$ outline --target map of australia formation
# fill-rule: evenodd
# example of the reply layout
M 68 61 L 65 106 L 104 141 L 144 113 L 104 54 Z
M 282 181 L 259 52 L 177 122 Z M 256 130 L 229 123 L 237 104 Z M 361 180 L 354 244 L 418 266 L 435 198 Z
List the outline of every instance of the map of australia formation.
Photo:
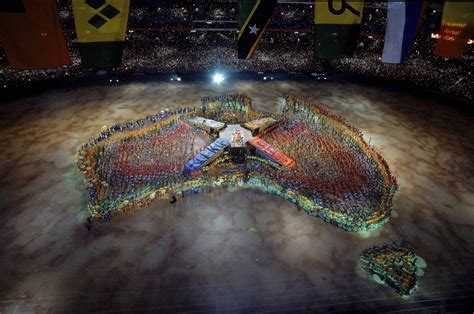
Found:
M 253 110 L 250 98 L 246 95 L 233 94 L 221 96 L 203 98 L 198 106 L 162 113 L 136 121 L 113 126 L 83 146 L 78 153 L 78 166 L 85 176 L 90 199 L 89 210 L 93 217 L 107 217 L 148 205 L 156 198 L 167 198 L 178 194 L 206 192 L 219 187 L 259 188 L 288 200 L 307 212 L 348 231 L 364 231 L 381 225 L 388 221 L 392 208 L 392 198 L 398 187 L 383 157 L 371 146 L 365 142 L 361 133 L 342 117 L 330 113 L 321 107 L 291 95 L 286 96 L 282 110 L 277 114 Z

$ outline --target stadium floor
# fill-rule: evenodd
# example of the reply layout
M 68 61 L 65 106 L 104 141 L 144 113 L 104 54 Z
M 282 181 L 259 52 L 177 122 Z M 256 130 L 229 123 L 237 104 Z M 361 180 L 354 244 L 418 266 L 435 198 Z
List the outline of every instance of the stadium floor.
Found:
M 205 312 L 320 311 L 473 311 L 474 292 L 474 133 L 472 116 L 435 102 L 377 88 L 339 82 L 311 83 L 284 81 L 260 82 L 237 81 L 217 88 L 205 83 L 136 83 L 54 91 L 2 104 L 0 108 L 0 135 L 2 139 L 0 169 L 0 312 L 85 312 L 93 311 L 154 312 L 199 311 Z M 350 120 L 384 156 L 399 182 L 400 190 L 394 200 L 395 213 L 391 222 L 368 235 L 345 232 L 317 218 L 312 218 L 280 198 L 254 190 L 228 192 L 220 191 L 179 199 L 175 205 L 160 199 L 147 208 L 114 218 L 110 223 L 95 223 L 90 233 L 85 227 L 87 194 L 74 157 L 80 146 L 107 126 L 154 114 L 163 109 L 196 104 L 201 96 L 222 94 L 229 91 L 248 93 L 257 109 L 276 111 L 277 98 L 287 91 L 305 97 Z M 415 295 L 407 300 L 402 299 L 390 288 L 368 280 L 358 266 L 358 258 L 363 249 L 396 239 L 409 240 L 416 251 L 428 264 Z

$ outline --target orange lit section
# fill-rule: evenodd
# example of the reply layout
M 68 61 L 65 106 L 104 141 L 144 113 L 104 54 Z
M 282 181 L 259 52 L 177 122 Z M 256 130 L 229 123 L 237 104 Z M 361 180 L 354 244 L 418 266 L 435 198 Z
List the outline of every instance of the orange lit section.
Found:
M 297 165 L 295 160 L 283 153 L 277 150 L 272 146 L 268 143 L 260 138 L 256 137 L 253 137 L 247 142 L 251 145 L 260 151 L 269 158 L 281 165 L 289 168 L 295 170 L 297 169 Z

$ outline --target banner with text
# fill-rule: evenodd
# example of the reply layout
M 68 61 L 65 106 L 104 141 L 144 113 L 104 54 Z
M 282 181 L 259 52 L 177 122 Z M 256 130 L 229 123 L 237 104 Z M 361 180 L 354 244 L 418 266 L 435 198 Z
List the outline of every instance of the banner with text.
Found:
M 435 55 L 447 57 L 462 57 L 464 49 L 469 37 L 473 35 L 474 21 L 474 2 L 467 1 L 465 2 L 455 2 L 445 1 L 439 36 L 434 53 Z

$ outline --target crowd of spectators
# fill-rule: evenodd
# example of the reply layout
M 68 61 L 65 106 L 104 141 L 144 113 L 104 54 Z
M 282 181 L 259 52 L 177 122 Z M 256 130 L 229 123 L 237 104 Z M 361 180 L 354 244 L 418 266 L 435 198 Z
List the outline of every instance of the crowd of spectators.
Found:
M 129 39 L 126 44 L 124 59 L 124 65 L 128 68 L 144 73 L 169 72 L 197 72 L 218 69 L 229 71 L 235 71 L 256 72 L 260 71 L 271 72 L 307 72 L 314 68 L 321 69 L 312 60 L 313 51 L 307 48 L 312 41 L 312 34 L 303 35 L 285 32 L 269 32 L 266 37 L 260 44 L 258 52 L 250 61 L 241 60 L 237 58 L 237 32 L 191 32 L 171 31 L 169 32 L 135 32 L 128 35 Z M 154 37 L 152 45 L 146 38 Z
M 407 61 L 399 65 L 381 63 L 387 14 L 383 6 L 369 6 L 365 8 L 357 51 L 353 58 L 322 61 L 314 58 L 313 8 L 311 4 L 279 4 L 273 17 L 252 60 L 246 61 L 237 59 L 237 27 L 238 11 L 236 2 L 198 1 L 174 1 L 169 5 L 161 5 L 159 0 L 155 5 L 146 4 L 149 0 L 132 1 L 125 45 L 122 68 L 107 71 L 123 75 L 133 73 L 153 74 L 158 73 L 202 72 L 217 69 L 240 72 L 272 72 L 299 73 L 330 72 L 354 74 L 412 83 L 419 86 L 469 100 L 474 100 L 471 70 L 474 63 L 474 46 L 468 44 L 464 59 L 448 59 L 433 55 L 435 40 L 430 35 L 438 31 L 441 18 L 441 10 L 428 10 Z M 82 68 L 75 37 L 71 1 L 60 1 L 60 15 L 73 64 L 55 69 L 31 71 L 19 71 L 9 68 L 5 54 L 0 46 L 0 87 L 24 86 L 32 82 L 65 77 L 76 78 L 96 74 L 97 70 Z

